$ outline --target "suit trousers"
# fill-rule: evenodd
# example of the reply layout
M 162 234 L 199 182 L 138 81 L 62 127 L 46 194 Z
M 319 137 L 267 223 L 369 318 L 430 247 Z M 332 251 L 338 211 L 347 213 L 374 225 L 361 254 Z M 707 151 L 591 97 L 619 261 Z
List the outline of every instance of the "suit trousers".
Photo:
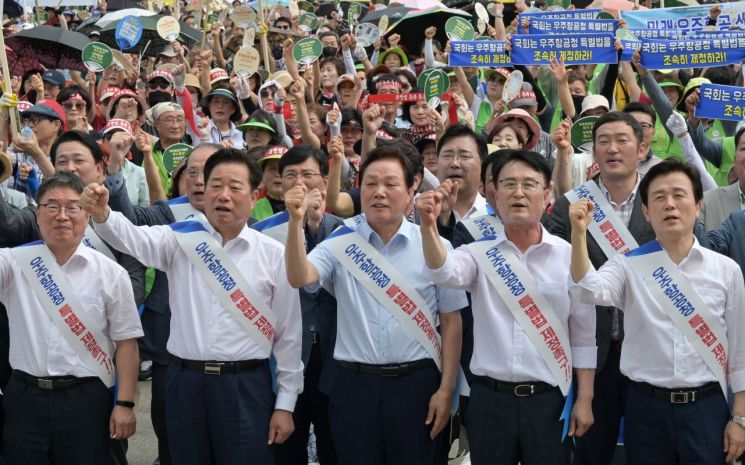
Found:
M 625 447 L 628 464 L 637 465 L 723 465 L 725 457 L 723 450 L 723 433 L 729 417 L 729 411 L 726 399 L 721 392 L 684 404 L 673 404 L 668 401 L 659 399 L 640 391 L 632 384 L 628 391 L 625 418 Z
M 337 460 L 329 424 L 329 397 L 319 391 L 318 387 L 322 366 L 320 344 L 316 343 L 312 347 L 308 364 L 305 375 L 303 392 L 299 395 L 293 415 L 294 419 L 295 429 L 293 433 L 284 444 L 280 444 L 275 447 L 275 465 L 308 465 L 308 442 L 311 422 L 313 425 L 319 461 L 321 465 L 337 465 Z
M 629 381 L 620 371 L 620 343 L 611 342 L 606 361 L 601 371 L 597 372 L 594 381 L 594 395 L 592 404 L 594 423 L 584 436 L 577 438 L 573 463 L 575 465 L 608 465 L 612 463 L 617 446 L 620 424 L 624 412 Z
M 440 374 L 437 368 L 433 365 L 419 368 L 405 375 L 391 377 L 360 373 L 353 369 L 339 366 L 330 396 L 330 416 L 331 430 L 340 465 L 432 465 L 438 443 L 442 435 L 430 440 L 430 426 L 425 424 L 430 399 L 439 387 Z
M 153 362 L 152 369 L 151 392 L 151 420 L 157 440 L 160 465 L 172 465 L 172 461 L 169 446 L 166 422 L 166 382 L 168 367 L 157 362 Z
M 62 389 L 46 390 L 30 385 L 15 374 L 10 378 L 4 394 L 5 426 L 3 433 L 6 464 L 11 465 L 99 465 L 112 463 L 109 435 L 109 421 L 113 403 L 111 391 L 98 379 L 92 379 Z
M 271 448 L 267 443 L 269 423 L 274 407 L 271 378 L 268 367 L 234 373 L 215 375 L 184 369 L 172 364 L 168 367 L 166 382 L 166 426 L 173 464 L 183 465 L 273 465 L 273 456 Z
M 562 465 L 570 465 L 571 438 L 562 439 L 563 422 L 559 420 L 564 406 L 564 398 L 559 389 L 553 389 L 526 397 L 519 397 L 514 394 L 497 391 L 476 379 L 472 382 L 468 411 L 468 436 L 471 448 L 471 464 L 476 465 Z

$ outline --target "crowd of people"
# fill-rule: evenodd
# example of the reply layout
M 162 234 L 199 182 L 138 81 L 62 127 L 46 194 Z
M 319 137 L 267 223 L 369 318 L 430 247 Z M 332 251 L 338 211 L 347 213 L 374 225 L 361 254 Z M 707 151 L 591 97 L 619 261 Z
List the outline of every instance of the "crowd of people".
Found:
M 542 66 L 449 67 L 453 51 L 442 30 L 426 21 L 417 38 L 405 27 L 385 29 L 366 47 L 355 33 L 360 20 L 334 4 L 308 2 L 320 20 L 314 29 L 301 24 L 297 1 L 268 6 L 249 28 L 232 21 L 233 10 L 247 6 L 236 0 L 209 14 L 188 4 L 142 5 L 204 32 L 204 41 L 173 40 L 151 57 L 122 53 L 103 72 L 40 68 L 13 77 L 0 98 L 0 385 L 3 397 L 1 464 L 127 464 L 127 439 L 137 432 L 137 380 L 151 380 L 151 414 L 160 465 L 244 464 L 443 465 L 456 453 L 476 464 L 725 464 L 740 459 L 745 445 L 745 124 L 696 116 L 703 84 L 743 86 L 741 64 L 674 70 L 647 70 L 639 50 L 624 62 L 622 40 L 612 45 L 618 63 L 573 65 L 554 58 Z M 489 25 L 473 13 L 473 24 L 491 41 L 530 31 L 521 13 L 552 11 L 544 2 L 491 3 Z M 35 27 L 77 28 L 87 17 L 107 14 L 106 2 L 84 9 L 44 8 L 45 25 L 35 26 L 42 10 L 3 20 L 4 36 Z M 431 100 L 419 77 L 432 68 L 445 72 L 447 92 Z M 310 35 L 324 46 L 317 60 L 298 60 L 293 45 Z M 260 66 L 248 76 L 233 57 L 249 46 L 258 50 Z M 589 140 L 579 145 L 572 129 L 591 115 Z M 705 24 L 716 29 L 723 7 L 713 4 Z M 369 13 L 404 6 L 392 2 L 364 4 Z M 86 30 L 92 42 L 100 40 L 101 30 Z

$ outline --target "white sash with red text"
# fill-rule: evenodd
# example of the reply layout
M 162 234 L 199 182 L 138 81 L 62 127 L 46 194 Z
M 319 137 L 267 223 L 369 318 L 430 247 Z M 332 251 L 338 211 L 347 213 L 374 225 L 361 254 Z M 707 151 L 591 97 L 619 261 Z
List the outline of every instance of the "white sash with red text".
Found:
M 726 332 L 708 305 L 702 300 L 689 281 L 677 268 L 657 240 L 648 243 L 627 254 L 626 258 L 630 261 L 633 270 L 639 274 L 656 301 L 710 369 L 722 387 L 723 393 L 727 396 L 727 376 L 728 342 Z
M 252 227 L 256 230 L 279 242 L 283 245 L 285 245 L 287 240 L 288 230 L 289 215 L 287 211 L 279 212 L 265 219 L 254 224 Z
M 175 222 L 188 221 L 199 221 L 206 224 L 207 220 L 203 213 L 193 207 L 188 199 L 189 198 L 185 195 L 168 201 L 168 205 L 175 219 Z
M 557 316 L 551 304 L 544 296 L 530 274 L 520 262 L 513 251 L 503 243 L 495 245 L 494 240 L 481 240 L 468 245 L 480 267 L 484 270 L 487 279 L 510 310 L 548 367 L 565 397 L 569 391 L 572 379 L 572 364 L 571 351 L 567 332 Z
M 83 245 L 88 247 L 101 253 L 110 259 L 116 262 L 116 260 L 111 250 L 97 234 L 89 224 L 86 228 L 82 241 Z
M 461 222 L 471 235 L 476 241 L 488 237 L 495 237 L 503 232 L 504 226 L 498 217 L 489 214 L 463 220 Z
M 337 229 L 324 241 L 332 254 L 342 265 L 396 320 L 413 337 L 423 346 L 441 371 L 441 340 L 429 308 L 416 289 L 412 288 L 407 279 L 403 276 L 373 247 L 354 229 L 348 226 L 342 226 Z
M 169 225 L 176 234 L 177 241 L 199 274 L 221 304 L 245 331 L 252 340 L 264 350 L 267 356 L 271 355 L 274 337 L 276 319 L 270 307 L 249 285 L 234 263 L 218 242 L 205 228 L 200 221 L 185 221 Z
M 88 313 L 81 305 L 50 250 L 43 242 L 39 241 L 10 249 L 13 255 L 27 281 L 31 284 L 36 299 L 49 316 L 52 323 L 88 369 L 102 380 L 107 387 L 113 386 L 115 378 L 111 352 L 112 342 L 90 322 Z
M 612 207 L 596 182 L 590 180 L 565 194 L 571 203 L 584 199 L 592 201 L 595 205 L 593 220 L 588 226 L 588 230 L 608 259 L 620 253 L 625 253 L 638 247 L 637 243 L 620 217 Z

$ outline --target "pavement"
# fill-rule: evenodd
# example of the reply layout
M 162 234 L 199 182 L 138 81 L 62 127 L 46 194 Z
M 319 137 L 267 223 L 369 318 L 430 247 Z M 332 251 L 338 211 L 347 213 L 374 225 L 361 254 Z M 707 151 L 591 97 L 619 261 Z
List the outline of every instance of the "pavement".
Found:
M 151 465 L 157 456 L 157 440 L 153 428 L 150 416 L 151 392 L 151 381 L 140 381 L 138 384 L 138 400 L 136 404 L 137 426 L 137 431 L 134 436 L 129 439 L 128 459 L 129 465 Z

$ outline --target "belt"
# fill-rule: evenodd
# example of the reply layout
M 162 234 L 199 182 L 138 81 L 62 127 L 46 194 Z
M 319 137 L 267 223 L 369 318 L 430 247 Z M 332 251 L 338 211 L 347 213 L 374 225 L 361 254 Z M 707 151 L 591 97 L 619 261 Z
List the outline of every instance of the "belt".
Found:
M 674 404 L 685 404 L 692 403 L 703 398 L 722 392 L 719 383 L 715 382 L 711 382 L 696 388 L 664 388 L 655 386 L 647 383 L 641 382 L 631 381 L 632 386 L 641 392 L 661 400 Z
M 196 371 L 211 375 L 217 375 L 242 372 L 267 367 L 267 359 L 257 359 L 241 361 L 201 361 L 187 360 L 171 355 L 171 363 L 176 366 L 185 370 Z
M 85 377 L 63 376 L 37 377 L 19 370 L 13 370 L 12 375 L 28 385 L 37 387 L 44 390 L 55 390 L 68 388 L 75 385 L 98 379 L 97 377 Z
M 520 382 L 515 383 L 496 380 L 485 376 L 475 376 L 474 379 L 495 391 L 511 394 L 513 394 L 518 397 L 528 397 L 550 391 L 560 389 L 545 382 L 532 381 Z
M 376 365 L 342 361 L 338 361 L 339 366 L 353 370 L 359 373 L 377 375 L 385 377 L 396 377 L 405 375 L 423 367 L 436 365 L 432 359 L 423 359 L 415 361 L 401 364 Z

